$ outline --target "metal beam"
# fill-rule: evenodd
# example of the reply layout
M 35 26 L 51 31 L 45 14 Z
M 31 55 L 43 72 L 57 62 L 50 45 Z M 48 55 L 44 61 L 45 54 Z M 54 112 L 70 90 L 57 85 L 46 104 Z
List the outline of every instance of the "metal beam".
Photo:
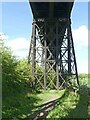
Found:
M 53 89 L 58 89 L 59 91 L 60 87 L 65 87 L 65 83 L 69 82 L 70 78 L 73 79 L 70 77 L 75 76 L 76 78 L 78 86 L 79 85 L 77 67 L 75 55 L 74 46 L 72 35 L 70 19 L 64 18 L 66 19 L 58 18 L 60 19 L 56 19 L 52 18 L 52 20 L 48 19 L 44 19 L 44 21 L 39 21 L 37 18 L 37 21 L 33 23 L 32 34 L 32 45 L 33 43 L 32 52 L 32 73 L 35 79 L 37 79 L 37 81 L 36 85 L 38 84 L 39 86 L 45 90 L 51 87 L 50 86 L 52 83 Z M 44 73 L 40 73 L 36 74 L 36 65 L 37 65 L 41 68 L 42 66 L 43 72 Z M 48 82 L 49 76 L 52 72 L 53 70 L 54 77 Z M 37 36 L 36 33 L 36 27 L 34 27 L 39 25 L 37 24 L 40 24 L 40 28 L 39 26 L 37 30 Z M 39 75 L 39 80 L 38 78 Z M 43 56 L 42 54 L 43 52 Z

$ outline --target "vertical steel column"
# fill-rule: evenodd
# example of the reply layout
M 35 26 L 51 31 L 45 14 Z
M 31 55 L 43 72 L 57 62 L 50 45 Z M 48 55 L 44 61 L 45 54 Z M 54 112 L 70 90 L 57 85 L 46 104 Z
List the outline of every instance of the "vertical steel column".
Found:
M 56 87 L 57 85 L 57 90 L 59 90 L 59 59 L 58 61 L 59 57 L 58 59 L 59 51 L 59 49 L 58 42 L 59 44 L 58 39 L 59 39 L 58 36 L 58 20 L 56 23 L 56 49 L 55 47 L 56 51 L 56 69 L 57 79 L 57 83 Z
M 44 38 L 44 49 L 45 53 L 44 64 L 44 90 L 46 90 L 46 67 L 47 63 L 46 65 L 47 53 L 47 46 L 46 37 L 47 27 L 46 29 L 47 25 L 46 26 L 47 22 L 45 22 L 45 31 L 44 35 L 45 33 Z
M 36 61 L 36 30 L 35 21 L 33 19 L 33 27 L 32 31 L 33 29 L 32 34 L 32 53 L 33 51 L 32 58 L 32 74 L 34 79 L 33 80 L 33 88 L 35 88 L 35 75 Z
M 60 47 L 60 51 L 59 49 L 60 53 L 60 62 L 59 60 L 60 64 L 60 72 L 62 69 L 62 58 L 61 49 L 61 45 Z
M 42 46 L 42 50 L 41 61 L 41 66 L 45 65 L 44 64 L 44 48 L 43 47 L 45 46 Z
M 75 54 L 74 46 L 72 34 L 71 27 L 71 25 L 69 25 L 69 30 L 71 35 L 69 36 L 71 36 L 71 40 L 72 48 L 74 59 L 75 68 L 77 81 L 78 86 L 80 86 L 78 76 L 77 66 Z
M 61 45 L 59 48 L 60 54 L 60 58 L 59 63 L 60 61 L 59 65 L 60 63 L 60 68 L 59 73 L 61 76 L 59 76 L 59 78 L 60 86 L 63 82 L 63 81 L 61 77 L 63 75 L 64 73 L 63 65 L 62 58 L 62 54 Z
M 70 35 L 70 31 L 69 26 L 71 25 L 69 25 L 67 29 L 67 35 L 68 41 L 67 39 L 68 51 L 68 73 L 70 77 L 71 74 L 71 44 Z M 69 24 L 71 23 L 67 23 Z
M 31 57 L 30 59 L 31 55 L 32 48 L 33 40 L 33 22 L 32 25 L 32 33 L 31 37 L 30 46 L 28 58 L 28 62 L 30 65 L 31 60 L 30 62 Z

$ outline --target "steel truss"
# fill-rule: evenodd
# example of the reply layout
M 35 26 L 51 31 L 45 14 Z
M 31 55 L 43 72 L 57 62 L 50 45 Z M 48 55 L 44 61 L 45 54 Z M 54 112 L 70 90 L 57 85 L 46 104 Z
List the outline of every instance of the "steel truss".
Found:
M 40 86 L 44 89 L 46 90 L 47 89 L 52 85 L 55 89 L 59 90 L 62 86 L 67 86 L 67 83 L 71 83 L 73 82 L 78 85 L 79 85 L 77 67 L 75 55 L 73 39 L 72 34 L 71 27 L 71 23 L 70 19 L 64 18 L 60 18 L 62 19 L 41 19 L 33 20 L 32 29 L 32 35 L 30 45 L 29 56 L 28 61 L 32 63 L 32 73 L 34 77 L 33 84 L 36 88 L 38 85 Z M 39 68 L 41 68 L 41 72 L 40 73 Z M 51 74 L 51 78 L 50 76 Z

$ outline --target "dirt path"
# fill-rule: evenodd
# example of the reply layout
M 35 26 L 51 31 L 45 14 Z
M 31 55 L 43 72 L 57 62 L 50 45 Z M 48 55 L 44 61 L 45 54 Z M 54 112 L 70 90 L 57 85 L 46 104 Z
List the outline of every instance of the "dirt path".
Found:
M 39 120 L 41 118 L 46 118 L 49 112 L 54 108 L 56 103 L 57 103 L 59 99 L 55 99 L 55 100 L 48 102 L 39 106 L 36 107 L 38 108 L 42 108 L 39 110 L 35 111 L 35 113 L 30 116 L 30 119 L 28 117 L 27 120 L 31 120 L 31 119 L 34 120 Z
M 60 96 L 58 99 L 58 95 L 52 95 L 51 99 L 46 103 L 43 104 L 36 107 L 36 108 L 40 108 L 40 109 L 35 111 L 34 114 L 33 114 L 26 119 L 24 120 L 39 120 L 43 118 L 47 118 L 48 113 L 53 109 L 55 108 L 57 102 L 58 103 L 60 100 L 61 99 L 63 98 L 65 94 L 63 94 L 61 98 Z

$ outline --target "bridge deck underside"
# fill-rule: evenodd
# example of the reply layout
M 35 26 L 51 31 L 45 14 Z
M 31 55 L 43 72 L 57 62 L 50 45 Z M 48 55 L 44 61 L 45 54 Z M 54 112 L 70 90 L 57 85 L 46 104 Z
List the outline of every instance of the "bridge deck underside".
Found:
M 51 17 L 56 18 L 69 17 L 73 6 L 73 2 L 30 2 L 31 10 L 32 8 L 33 15 L 35 19 L 38 18 L 47 18 Z

